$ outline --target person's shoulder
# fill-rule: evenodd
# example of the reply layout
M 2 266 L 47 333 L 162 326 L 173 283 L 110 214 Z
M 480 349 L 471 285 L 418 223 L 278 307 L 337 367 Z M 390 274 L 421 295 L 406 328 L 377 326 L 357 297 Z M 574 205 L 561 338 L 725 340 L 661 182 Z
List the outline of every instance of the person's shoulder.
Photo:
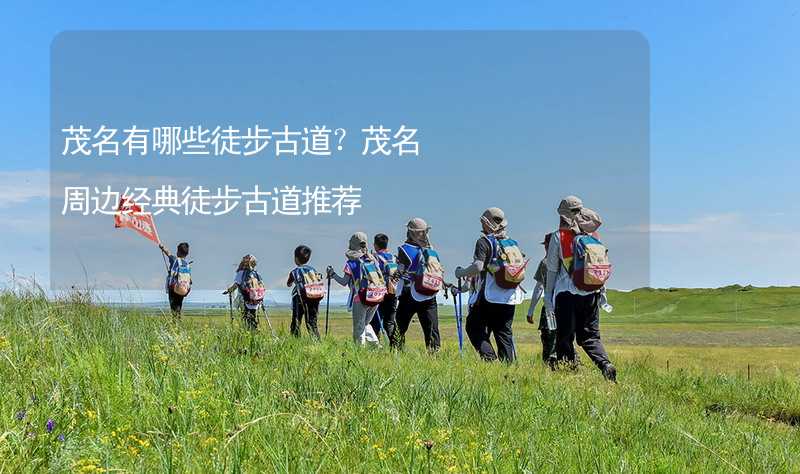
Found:
M 476 246 L 483 246 L 490 247 L 491 245 L 491 237 L 485 234 L 481 234 L 477 239 L 476 242 Z

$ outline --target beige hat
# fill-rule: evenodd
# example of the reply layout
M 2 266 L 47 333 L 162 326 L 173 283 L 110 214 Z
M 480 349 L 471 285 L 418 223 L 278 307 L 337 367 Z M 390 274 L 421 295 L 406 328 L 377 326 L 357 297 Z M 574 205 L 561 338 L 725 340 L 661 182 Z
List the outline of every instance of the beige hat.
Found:
M 410 219 L 407 225 L 407 229 L 411 231 L 420 232 L 418 231 L 423 231 L 427 232 L 431 228 L 424 219 L 417 217 Z
M 348 249 L 345 254 L 348 259 L 356 260 L 367 254 L 367 242 L 368 238 L 366 233 L 362 232 L 357 232 L 350 237 L 349 242 Z
M 491 207 L 484 211 L 481 217 L 481 222 L 487 229 L 493 233 L 503 229 L 507 226 L 508 223 L 503 210 L 496 207 Z
M 583 208 L 575 217 L 575 221 L 582 233 L 590 234 L 596 231 L 602 224 L 602 219 L 594 210 L 587 208 Z
M 415 245 L 422 247 L 430 247 L 430 243 L 428 237 L 428 232 L 431 228 L 424 219 L 416 217 L 410 220 L 407 224 L 407 240 Z
M 559 228 L 567 228 L 576 233 L 580 231 L 575 219 L 576 214 L 579 213 L 583 206 L 581 199 L 576 196 L 570 195 L 561 200 L 559 204 L 557 212 L 558 212 L 560 221 L 559 224 Z
M 583 204 L 582 200 L 578 197 L 573 195 L 569 195 L 562 199 L 560 203 L 558 208 L 559 212 L 563 210 L 567 210 L 575 212 L 583 208 Z

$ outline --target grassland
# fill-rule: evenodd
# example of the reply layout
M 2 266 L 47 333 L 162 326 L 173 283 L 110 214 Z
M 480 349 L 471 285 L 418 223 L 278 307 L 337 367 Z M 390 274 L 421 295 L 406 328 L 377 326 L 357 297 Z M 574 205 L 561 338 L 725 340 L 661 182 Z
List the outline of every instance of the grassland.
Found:
M 286 311 L 276 311 L 271 316 L 280 338 L 273 340 L 267 330 L 252 334 L 229 322 L 227 312 L 189 313 L 179 325 L 160 315 L 27 296 L 1 295 L 0 305 L 0 472 L 40 471 L 225 472 L 702 472 L 800 472 L 800 385 L 797 359 L 800 297 L 799 289 L 727 289 L 715 290 L 647 290 L 610 294 L 615 311 L 603 319 L 604 336 L 620 371 L 620 385 L 607 384 L 591 366 L 577 371 L 548 371 L 535 358 L 537 332 L 524 322 L 522 307 L 515 326 L 521 358 L 514 366 L 481 363 L 469 349 L 459 358 L 451 307 L 442 307 L 443 352 L 429 357 L 417 341 L 402 353 L 354 347 L 348 340 L 349 320 L 337 311 L 331 321 L 332 336 L 320 343 L 286 337 Z M 422 337 L 416 324 L 408 336 L 414 341 Z

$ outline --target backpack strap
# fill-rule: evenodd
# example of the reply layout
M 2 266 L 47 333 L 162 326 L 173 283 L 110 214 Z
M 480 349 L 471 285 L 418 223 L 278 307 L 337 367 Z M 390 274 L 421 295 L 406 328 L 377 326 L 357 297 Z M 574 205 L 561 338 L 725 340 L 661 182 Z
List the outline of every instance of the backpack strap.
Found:
M 417 260 L 421 253 L 422 253 L 422 249 L 413 245 L 409 243 L 404 243 L 399 249 L 405 254 L 409 261 L 409 267 L 406 269 L 408 273 L 414 273 L 418 269 L 414 266 L 417 265 Z M 412 257 L 412 253 L 414 254 Z
M 482 234 L 482 237 L 488 241 L 490 245 L 491 253 L 489 257 L 490 262 L 495 259 L 499 257 L 498 249 L 499 243 L 497 239 L 494 235 L 488 234 Z

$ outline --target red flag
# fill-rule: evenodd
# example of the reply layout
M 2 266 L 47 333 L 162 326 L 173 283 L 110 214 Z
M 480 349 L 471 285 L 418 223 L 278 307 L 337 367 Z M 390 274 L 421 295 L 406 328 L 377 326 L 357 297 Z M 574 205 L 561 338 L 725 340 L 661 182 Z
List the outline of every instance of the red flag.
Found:
M 116 228 L 122 228 L 126 227 L 134 230 L 144 237 L 158 244 L 160 243 L 156 228 L 152 214 L 142 212 L 141 207 L 136 204 L 131 198 L 123 197 L 120 201 L 118 209 L 114 216 L 114 224 Z

